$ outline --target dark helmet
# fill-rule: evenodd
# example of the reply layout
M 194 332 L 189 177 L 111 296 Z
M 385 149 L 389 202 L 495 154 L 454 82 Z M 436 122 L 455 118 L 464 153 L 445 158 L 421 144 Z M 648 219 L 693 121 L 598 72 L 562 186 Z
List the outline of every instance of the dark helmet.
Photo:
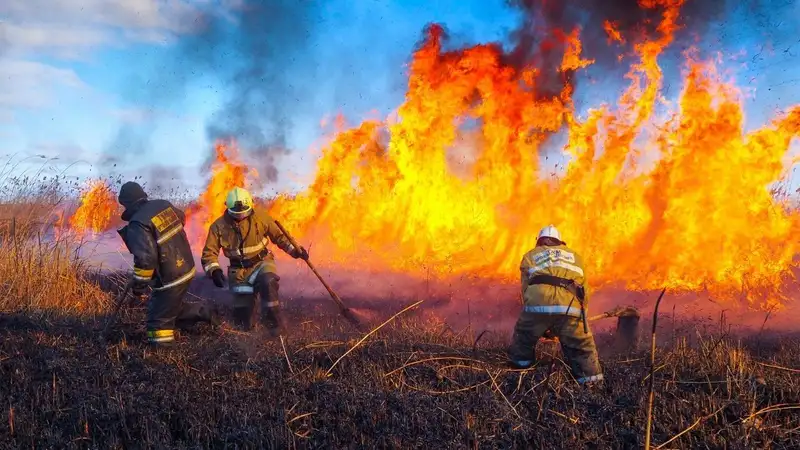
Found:
M 135 182 L 126 182 L 121 187 L 119 192 L 118 201 L 125 209 L 122 215 L 123 220 L 128 220 L 133 213 L 132 209 L 138 204 L 147 200 L 147 195 L 141 186 Z

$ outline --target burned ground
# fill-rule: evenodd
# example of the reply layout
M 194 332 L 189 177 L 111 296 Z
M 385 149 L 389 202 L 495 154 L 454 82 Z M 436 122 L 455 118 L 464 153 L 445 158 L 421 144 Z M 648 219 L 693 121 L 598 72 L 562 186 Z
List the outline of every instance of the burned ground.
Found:
M 126 309 L 109 340 L 102 339 L 100 331 L 122 278 L 96 274 L 76 253 L 68 235 L 55 240 L 25 239 L 38 233 L 22 224 L 0 237 L 0 270 L 5 275 L 0 287 L 0 395 L 3 419 L 0 423 L 0 448 L 409 448 L 641 448 L 643 443 L 649 357 L 645 347 L 630 353 L 613 353 L 610 336 L 597 334 L 607 382 L 588 391 L 577 387 L 552 347 L 540 345 L 540 364 L 523 372 L 504 367 L 507 334 L 482 331 L 490 319 L 501 330 L 513 325 L 497 317 L 518 310 L 514 298 L 488 309 L 475 308 L 490 292 L 469 287 L 475 298 L 417 295 L 428 302 L 402 315 L 362 341 L 367 331 L 355 331 L 337 316 L 328 298 L 285 296 L 291 329 L 283 339 L 270 339 L 259 329 L 246 334 L 224 325 L 218 330 L 202 325 L 182 333 L 175 349 L 154 352 L 145 345 L 144 310 L 141 305 Z M 800 443 L 800 335 L 769 336 L 761 328 L 750 338 L 735 336 L 726 321 L 701 323 L 661 320 L 652 441 L 664 448 L 797 448 Z M 354 303 L 376 326 L 410 303 L 390 300 L 391 290 L 373 301 L 366 297 Z M 201 276 L 192 283 L 192 296 L 226 300 Z M 290 275 L 285 278 L 287 286 L 298 282 Z M 458 317 L 467 302 L 467 319 Z
M 363 335 L 327 312 L 315 313 L 297 302 L 288 309 L 292 329 L 283 339 L 267 338 L 260 329 L 244 334 L 225 325 L 216 331 L 205 325 L 183 332 L 176 349 L 152 351 L 144 345 L 143 309 L 135 306 L 122 315 L 119 326 L 107 342 L 99 337 L 104 313 L 79 315 L 24 311 L 0 315 L 0 393 L 7 418 L 0 425 L 2 447 L 139 448 L 367 448 L 402 448 L 428 446 L 436 448 L 639 448 L 643 446 L 648 360 L 647 351 L 601 355 L 607 382 L 591 390 L 579 389 L 559 360 L 547 357 L 553 346 L 540 345 L 541 360 L 537 368 L 520 372 L 504 368 L 504 338 L 478 335 L 471 329 L 454 330 L 420 310 L 406 313 L 343 356 Z M 689 429 L 664 448 L 795 448 L 800 442 L 800 383 L 800 337 L 736 339 L 725 329 L 698 328 L 685 323 L 685 329 L 667 339 L 657 353 L 654 441 L 658 445 Z M 698 343 L 690 346 L 682 336 L 691 329 Z M 600 347 L 609 349 L 607 336 L 597 336 Z M 194 292 L 202 292 L 204 280 L 196 280 Z M 106 290 L 114 285 L 107 280 L 101 284 Z

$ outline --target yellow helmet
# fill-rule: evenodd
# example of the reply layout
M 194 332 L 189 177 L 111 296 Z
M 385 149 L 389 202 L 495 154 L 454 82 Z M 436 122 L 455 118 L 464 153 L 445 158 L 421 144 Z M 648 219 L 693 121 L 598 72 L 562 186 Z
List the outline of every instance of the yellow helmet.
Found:
M 228 194 L 226 200 L 226 207 L 228 212 L 233 218 L 241 220 L 249 216 L 252 212 L 254 203 L 251 194 L 247 191 L 238 187 L 234 187 Z

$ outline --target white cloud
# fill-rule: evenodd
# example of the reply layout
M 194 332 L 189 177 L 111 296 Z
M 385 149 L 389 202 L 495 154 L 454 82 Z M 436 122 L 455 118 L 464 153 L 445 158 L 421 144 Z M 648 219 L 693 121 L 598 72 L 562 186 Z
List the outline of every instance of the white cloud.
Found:
M 11 23 L 0 24 L 4 39 L 11 53 L 25 56 L 43 53 L 58 57 L 72 59 L 83 59 L 86 51 L 108 41 L 106 34 L 100 30 L 88 28 L 74 28 L 68 25 L 58 24 L 34 24 L 22 25 Z
M 122 123 L 135 124 L 143 123 L 154 118 L 156 113 L 151 109 L 131 108 L 124 108 L 122 109 L 118 109 L 111 111 L 111 114 L 118 118 Z
M 160 44 L 167 42 L 175 36 L 189 32 L 196 26 L 200 8 L 215 0 L 0 0 L 0 125 L 14 121 L 14 111 L 19 108 L 39 108 L 51 105 L 55 90 L 64 87 L 88 89 L 74 71 L 39 62 L 46 56 L 67 62 L 90 59 L 94 51 L 103 48 L 119 48 L 132 43 Z M 144 112 L 131 110 L 118 112 L 122 121 L 141 121 L 147 116 Z M 224 11 L 232 7 L 224 4 L 219 8 Z M 238 0 L 221 0 L 226 2 Z
M 74 71 L 55 67 L 37 62 L 21 60 L 5 60 L 0 65 L 0 104 L 0 116 L 8 115 L 10 111 L 19 108 L 38 108 L 48 106 L 52 97 L 52 91 L 60 87 L 87 88 Z
M 131 42 L 163 42 L 175 35 L 191 31 L 195 24 L 199 5 L 205 2 L 182 0 L 6 0 L 0 3 L 0 19 L 3 30 L 1 34 L 8 52 L 24 55 L 46 53 L 56 57 L 75 58 L 83 56 L 85 51 L 100 46 L 119 46 Z

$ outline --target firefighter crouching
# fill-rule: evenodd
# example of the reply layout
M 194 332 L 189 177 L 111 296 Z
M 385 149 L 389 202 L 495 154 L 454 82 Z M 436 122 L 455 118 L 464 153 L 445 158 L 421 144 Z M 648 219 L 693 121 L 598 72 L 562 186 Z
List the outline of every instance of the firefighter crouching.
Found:
M 231 262 L 228 269 L 229 289 L 234 294 L 233 316 L 236 325 L 245 329 L 251 329 L 256 294 L 260 297 L 261 307 L 261 322 L 275 336 L 284 325 L 280 312 L 278 292 L 279 283 L 274 256 L 267 246 L 269 241 L 294 258 L 308 259 L 308 253 L 303 247 L 295 248 L 277 226 L 272 218 L 266 211 L 254 208 L 253 198 L 246 190 L 237 187 L 230 191 L 226 199 L 226 212 L 210 226 L 201 261 L 205 272 L 210 276 L 217 287 L 223 288 L 225 280 L 218 259 L 220 249 Z
M 534 363 L 536 342 L 546 334 L 557 337 L 561 344 L 562 351 L 570 366 L 574 377 L 581 384 L 601 381 L 603 377 L 594 340 L 586 322 L 586 309 L 588 298 L 585 287 L 586 279 L 581 257 L 560 239 L 560 232 L 551 224 L 540 231 L 535 248 L 524 255 L 520 267 L 524 308 L 515 326 L 513 343 L 509 350 L 511 364 L 518 368 L 528 368 Z
M 205 302 L 190 303 L 182 301 L 195 274 L 195 265 L 189 242 L 184 230 L 185 214 L 168 201 L 158 199 L 150 200 L 140 185 L 134 182 L 126 182 L 120 189 L 118 201 L 125 209 L 120 218 L 129 223 L 118 231 L 130 253 L 134 255 L 134 269 L 132 291 L 135 296 L 144 297 L 150 286 L 153 292 L 147 307 L 147 334 L 149 343 L 158 346 L 171 344 L 174 340 L 174 328 L 190 326 L 198 322 L 207 322 L 217 325 L 219 320 L 215 309 Z

